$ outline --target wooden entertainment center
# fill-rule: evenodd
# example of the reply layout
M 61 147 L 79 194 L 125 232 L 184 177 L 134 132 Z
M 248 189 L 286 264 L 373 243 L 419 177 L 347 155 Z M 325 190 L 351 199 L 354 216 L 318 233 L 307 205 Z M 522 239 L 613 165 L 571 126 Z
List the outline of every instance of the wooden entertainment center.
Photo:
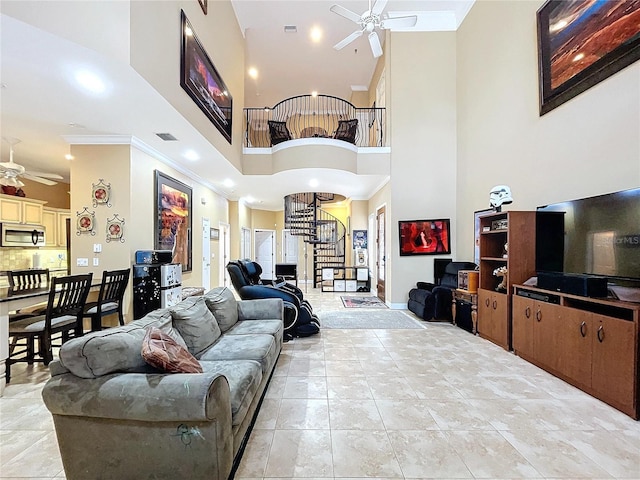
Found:
M 536 211 L 509 211 L 491 213 L 480 217 L 480 270 L 478 296 L 478 334 L 584 391 L 637 420 L 640 416 L 640 348 L 639 344 L 640 304 L 605 298 L 592 298 L 524 285 L 527 280 L 536 275 Z M 504 266 L 507 271 L 506 277 L 497 277 L 493 272 Z
M 638 420 L 639 370 L 638 325 L 640 321 L 640 305 L 614 300 L 584 297 L 539 289 L 534 287 L 515 285 L 512 300 L 512 337 L 514 353 Z

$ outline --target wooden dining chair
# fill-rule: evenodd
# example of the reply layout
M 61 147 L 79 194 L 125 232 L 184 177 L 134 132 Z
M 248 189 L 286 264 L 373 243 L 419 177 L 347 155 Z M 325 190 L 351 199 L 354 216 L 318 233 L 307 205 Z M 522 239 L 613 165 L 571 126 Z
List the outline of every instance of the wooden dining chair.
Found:
M 102 318 L 109 315 L 118 314 L 119 325 L 124 325 L 123 306 L 123 298 L 129 281 L 130 273 L 130 269 L 121 269 L 123 270 L 103 271 L 102 280 L 97 301 L 93 302 L 87 302 L 82 317 L 91 319 L 91 331 L 102 330 Z
M 87 274 L 61 277 L 54 277 L 51 283 L 46 311 L 44 315 L 29 317 L 14 321 L 9 323 L 9 335 L 12 339 L 14 347 L 6 361 L 6 381 L 10 381 L 10 368 L 13 363 L 26 362 L 30 364 L 37 361 L 48 365 L 53 358 L 53 346 L 52 335 L 60 333 L 62 342 L 66 342 L 71 336 L 72 331 L 74 337 L 81 336 L 83 332 L 82 325 L 82 316 L 92 280 L 92 273 Z M 38 339 L 38 350 L 36 353 L 35 344 Z
M 10 288 L 14 291 L 20 291 L 48 287 L 50 280 L 50 273 L 49 269 L 28 269 L 26 270 L 15 270 L 7 272 L 7 277 Z M 41 303 L 36 305 L 23 308 L 9 315 L 9 320 L 12 321 L 31 316 L 43 315 L 46 310 L 46 303 Z

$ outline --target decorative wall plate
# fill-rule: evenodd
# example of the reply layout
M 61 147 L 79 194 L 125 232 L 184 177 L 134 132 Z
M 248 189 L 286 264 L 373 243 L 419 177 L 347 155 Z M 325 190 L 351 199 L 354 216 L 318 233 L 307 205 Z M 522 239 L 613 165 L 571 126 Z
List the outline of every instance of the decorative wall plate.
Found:
M 119 241 L 124 244 L 124 228 L 125 220 L 119 218 L 118 214 L 114 214 L 114 217 L 110 219 L 108 218 L 106 222 L 106 242 Z
M 106 205 L 110 208 L 112 205 L 109 200 L 110 200 L 110 184 L 105 184 L 103 179 L 99 179 L 98 184 L 92 184 L 92 196 L 93 206 L 95 207 L 99 205 Z
M 84 207 L 83 211 L 77 212 L 76 227 L 76 234 L 79 235 L 89 233 L 92 235 L 96 235 L 95 228 L 95 212 L 88 211 L 88 207 Z

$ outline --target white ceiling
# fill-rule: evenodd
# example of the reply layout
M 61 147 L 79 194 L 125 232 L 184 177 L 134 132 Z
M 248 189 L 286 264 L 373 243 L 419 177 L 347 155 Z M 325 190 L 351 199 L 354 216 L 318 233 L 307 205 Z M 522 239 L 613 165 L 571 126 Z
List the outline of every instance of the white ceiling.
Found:
M 317 190 L 335 192 L 355 199 L 367 199 L 385 180 L 379 176 L 359 176 L 346 172 L 324 169 L 307 169 L 280 173 L 270 177 L 241 175 L 152 88 L 129 66 L 2 14 L 1 21 L 1 49 L 0 132 L 3 137 L 14 137 L 22 140 L 15 148 L 14 160 L 31 170 L 57 173 L 69 179 L 69 162 L 63 158 L 69 151 L 69 141 L 94 135 L 117 143 L 133 136 L 178 169 L 213 188 L 231 200 L 251 195 L 257 202 L 254 209 L 282 210 L 282 196 L 298 191 L 314 190 L 300 180 L 314 178 L 321 182 Z M 365 37 L 338 52 L 331 47 L 358 27 L 328 9 L 335 2 L 323 0 L 233 0 L 233 6 L 247 42 L 246 56 L 247 68 L 254 65 L 259 71 L 258 81 L 248 78 L 245 84 L 246 106 L 271 106 L 283 99 L 313 91 L 349 99 L 352 86 L 368 85 L 375 65 Z M 390 0 L 385 10 L 388 15 L 418 14 L 418 24 L 412 30 L 454 30 L 461 22 L 474 0 L 427 1 Z M 108 80 L 106 95 L 88 95 L 77 88 L 67 72 L 80 65 L 96 65 Z M 368 2 L 364 0 L 337 2 L 359 14 L 368 9 Z M 324 33 L 321 43 L 311 44 L 308 33 L 312 25 L 320 27 Z M 168 131 L 178 138 L 180 142 L 164 142 L 154 134 Z M 188 148 L 200 153 L 201 161 L 187 161 L 183 155 Z M 8 143 L 2 141 L 1 161 L 8 161 Z M 297 34 L 284 33 L 284 25 L 296 25 Z M 222 182 L 226 177 L 236 182 L 234 187 L 225 187 Z

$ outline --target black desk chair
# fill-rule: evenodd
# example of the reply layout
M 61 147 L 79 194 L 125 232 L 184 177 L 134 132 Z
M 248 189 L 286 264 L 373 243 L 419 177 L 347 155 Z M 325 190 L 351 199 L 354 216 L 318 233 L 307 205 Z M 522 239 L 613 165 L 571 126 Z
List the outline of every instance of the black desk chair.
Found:
M 123 297 L 130 278 L 130 269 L 122 269 L 124 270 L 103 271 L 102 280 L 97 301 L 93 302 L 87 302 L 83 314 L 83 318 L 91 318 L 91 331 L 97 331 L 102 329 L 102 317 L 118 313 L 119 324 L 124 326 L 123 305 Z
M 49 286 L 50 277 L 50 273 L 49 269 L 28 269 L 26 270 L 18 270 L 8 271 L 7 275 L 9 286 L 12 290 L 18 292 L 24 290 L 43 288 Z M 46 304 L 37 304 L 39 305 L 30 306 L 17 311 L 9 316 L 9 320 L 12 321 L 27 317 L 42 315 L 46 312 Z
M 46 311 L 44 315 L 29 317 L 14 321 L 9 323 L 9 337 L 13 338 L 12 349 L 6 362 L 6 378 L 8 383 L 10 379 L 10 366 L 15 363 L 24 362 L 31 364 L 36 361 L 43 362 L 47 366 L 53 358 L 52 346 L 60 346 L 52 344 L 52 335 L 61 333 L 62 344 L 70 338 L 70 331 L 74 337 L 83 335 L 82 322 L 82 315 L 88 293 L 91 286 L 92 274 L 59 277 L 54 277 L 51 283 Z M 38 354 L 40 358 L 36 358 L 35 341 L 36 337 L 38 341 Z M 24 343 L 19 342 L 24 339 Z

